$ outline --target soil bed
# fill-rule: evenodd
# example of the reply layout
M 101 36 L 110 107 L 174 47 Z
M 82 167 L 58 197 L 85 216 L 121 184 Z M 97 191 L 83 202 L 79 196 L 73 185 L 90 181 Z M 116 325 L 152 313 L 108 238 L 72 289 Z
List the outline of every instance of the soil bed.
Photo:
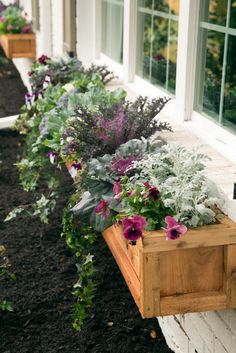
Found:
M 26 92 L 26 89 L 21 80 L 19 74 L 14 65 L 12 61 L 7 60 L 0 46 L 0 118 L 18 114 L 22 105 L 24 104 L 24 96 Z
M 5 130 L 0 131 L 0 196 L 0 244 L 6 246 L 9 259 L 12 265 L 12 270 L 16 275 L 16 280 L 0 279 L 0 300 L 4 298 L 14 303 L 14 313 L 0 313 L 0 353 L 139 353 L 171 353 L 171 350 L 167 347 L 156 319 L 142 320 L 138 311 L 109 250 L 101 237 L 90 251 L 95 254 L 96 274 L 96 290 L 94 302 L 82 331 L 78 333 L 72 327 L 72 315 L 74 299 L 71 293 L 74 284 L 78 278 L 73 256 L 60 236 L 62 211 L 71 189 L 71 178 L 66 174 L 57 207 L 51 218 L 50 225 L 44 227 L 39 220 L 20 217 L 8 223 L 3 222 L 4 218 L 13 207 L 31 202 L 31 195 L 23 192 L 19 184 L 17 170 L 13 164 L 20 159 L 24 139 L 13 132 Z M 0 117 L 3 113 L 2 106 L 0 102 Z M 11 107 L 17 112 L 18 106 Z M 2 76 L 0 82 L 2 87 Z

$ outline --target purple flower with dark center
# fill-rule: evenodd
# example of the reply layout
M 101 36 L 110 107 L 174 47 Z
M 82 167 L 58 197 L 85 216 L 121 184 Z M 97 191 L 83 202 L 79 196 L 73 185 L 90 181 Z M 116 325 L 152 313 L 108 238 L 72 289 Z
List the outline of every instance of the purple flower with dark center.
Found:
M 173 240 L 177 239 L 183 234 L 187 232 L 187 227 L 184 225 L 180 223 L 176 222 L 176 221 L 173 217 L 169 216 L 165 216 L 165 221 L 167 225 L 167 229 L 162 228 L 165 230 L 166 230 L 166 239 L 169 240 Z
M 148 193 L 144 195 L 145 198 L 149 198 L 149 197 L 153 199 L 154 201 L 158 200 L 160 193 L 160 192 L 157 188 L 150 185 L 150 184 L 146 182 L 145 181 L 144 186 L 148 188 Z
M 120 183 L 119 182 L 115 182 L 113 187 L 114 197 L 114 198 L 118 200 L 120 199 L 120 195 L 122 191 L 122 187 Z
M 54 151 L 49 151 L 47 154 L 47 155 L 50 159 L 50 161 L 53 165 L 55 162 L 56 157 L 57 159 L 58 153 Z
M 124 229 L 123 234 L 123 235 L 126 239 L 131 241 L 135 241 L 141 237 L 142 235 L 142 230 L 147 226 L 147 222 L 145 218 L 142 216 L 131 216 L 133 217 L 126 218 L 122 220 L 122 225 Z
M 47 56 L 43 54 L 44 55 L 42 55 L 38 58 L 38 62 L 43 65 L 46 65 L 48 60 L 49 60 L 51 59 Z
M 78 171 L 82 169 L 82 167 L 81 163 L 73 163 L 70 169 L 69 168 L 69 172 L 72 178 L 75 178 L 77 175 Z
M 105 219 L 109 216 L 110 212 L 109 207 L 108 209 L 109 201 L 104 200 L 102 201 L 97 205 L 95 209 L 95 213 L 102 213 L 102 218 Z
M 32 29 L 30 25 L 26 25 L 22 28 L 22 32 L 25 33 L 29 33 L 33 30 Z

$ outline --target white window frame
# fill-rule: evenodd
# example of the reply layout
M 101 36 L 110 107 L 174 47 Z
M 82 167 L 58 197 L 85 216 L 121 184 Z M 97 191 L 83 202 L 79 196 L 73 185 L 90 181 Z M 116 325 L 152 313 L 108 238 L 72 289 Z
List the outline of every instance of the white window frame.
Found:
M 177 68 L 176 81 L 176 94 L 168 111 L 169 119 L 175 119 L 186 128 L 206 142 L 223 155 L 232 161 L 236 163 L 236 135 L 215 123 L 202 114 L 194 110 L 194 104 L 196 73 L 197 47 L 199 27 L 199 20 L 198 16 L 200 7 L 200 0 L 180 0 L 178 38 Z M 124 0 L 124 31 L 123 64 L 118 64 L 103 54 L 101 52 L 101 36 L 98 41 L 95 52 L 99 63 L 106 63 L 120 78 L 126 85 L 136 93 L 150 96 L 150 97 L 172 95 L 161 88 L 153 85 L 135 74 L 136 54 L 137 0 Z M 101 33 L 101 1 L 97 0 L 95 12 L 96 16 L 96 33 Z

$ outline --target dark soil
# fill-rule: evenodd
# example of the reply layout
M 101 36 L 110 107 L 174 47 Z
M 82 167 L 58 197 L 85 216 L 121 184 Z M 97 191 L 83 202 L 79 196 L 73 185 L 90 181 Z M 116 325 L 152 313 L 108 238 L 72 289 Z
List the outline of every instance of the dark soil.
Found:
M 101 237 L 90 251 L 95 254 L 96 274 L 96 290 L 94 302 L 87 319 L 81 332 L 76 332 L 72 327 L 72 315 L 74 299 L 71 293 L 74 283 L 78 280 L 73 256 L 60 236 L 61 230 L 61 214 L 71 188 L 71 179 L 66 175 L 57 207 L 50 220 L 50 225 L 44 226 L 36 219 L 27 219 L 20 216 L 16 219 L 8 223 L 3 223 L 3 219 L 15 206 L 31 202 L 31 197 L 20 188 L 16 167 L 12 164 L 19 160 L 22 149 L 23 139 L 13 132 L 1 130 L 0 135 L 0 188 L 0 241 L 7 249 L 7 255 L 12 265 L 12 270 L 16 275 L 16 280 L 0 279 L 0 300 L 6 299 L 12 302 L 14 307 L 14 313 L 5 312 L 0 314 L 0 353 L 132 353 L 171 353 L 171 350 L 167 347 L 156 319 L 142 320 L 124 281 L 113 259 Z
M 11 61 L 6 59 L 0 46 L 0 118 L 18 114 L 22 105 L 24 104 L 24 96 L 26 92 L 26 89 L 21 80 L 19 74 L 14 65 Z

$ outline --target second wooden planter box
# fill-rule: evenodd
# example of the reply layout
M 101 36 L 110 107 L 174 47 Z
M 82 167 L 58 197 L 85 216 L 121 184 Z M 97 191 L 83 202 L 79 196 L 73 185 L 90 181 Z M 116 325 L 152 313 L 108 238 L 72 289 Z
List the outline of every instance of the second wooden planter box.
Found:
M 163 231 L 151 232 L 145 232 L 143 237 L 137 241 L 136 245 L 130 245 L 122 235 L 122 228 L 113 226 L 103 232 L 103 236 L 111 251 L 123 275 L 143 318 L 213 310 L 236 307 L 236 224 L 226 217 L 217 224 L 191 229 L 177 240 L 167 241 Z
M 35 38 L 35 34 L 33 33 L 24 33 L 22 34 L 8 34 L 0 35 L 0 43 L 4 51 L 6 56 L 10 59 L 17 58 L 35 58 L 36 54 Z

